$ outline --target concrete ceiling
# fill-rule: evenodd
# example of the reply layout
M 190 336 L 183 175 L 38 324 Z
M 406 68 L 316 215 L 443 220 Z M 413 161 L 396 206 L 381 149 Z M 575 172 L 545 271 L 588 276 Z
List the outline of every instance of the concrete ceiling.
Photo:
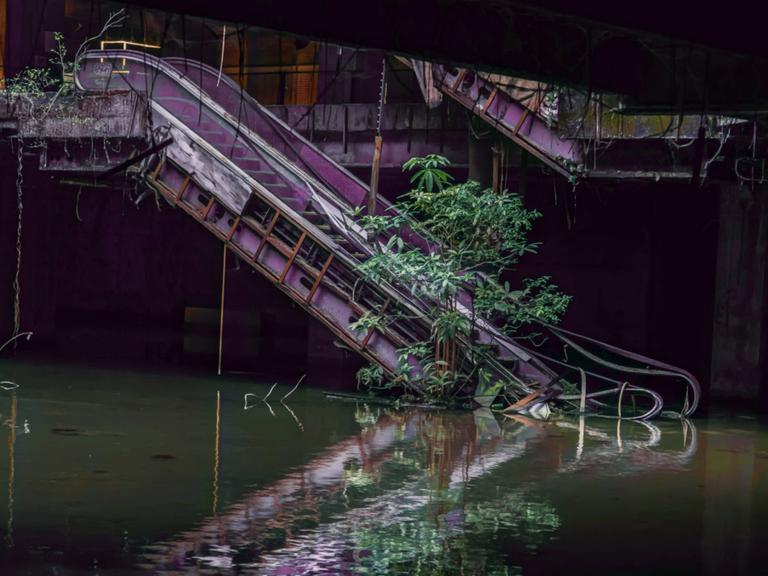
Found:
M 656 0 L 633 3 L 616 2 L 606 8 L 603 3 L 556 0 L 523 1 L 499 0 L 338 0 L 332 1 L 278 0 L 133 0 L 129 3 L 173 12 L 257 26 L 341 44 L 381 49 L 396 53 L 582 87 L 587 90 L 625 94 L 627 105 L 635 110 L 650 111 L 744 113 L 768 111 L 768 44 L 764 40 L 764 25 L 756 15 L 750 15 L 744 2 L 731 3 L 716 13 L 704 10 L 704 2 L 694 9 Z

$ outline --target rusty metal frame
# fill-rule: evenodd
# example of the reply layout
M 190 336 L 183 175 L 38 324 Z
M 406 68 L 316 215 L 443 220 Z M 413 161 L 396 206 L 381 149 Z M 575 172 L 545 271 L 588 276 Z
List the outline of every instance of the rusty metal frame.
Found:
M 332 291 L 347 304 L 353 314 L 361 315 L 370 311 L 354 300 L 352 295 L 327 277 L 332 265 L 337 259 L 333 246 L 328 246 L 321 237 L 307 229 L 306 225 L 255 189 L 251 192 L 275 212 L 266 228 L 255 221 L 250 221 L 224 207 L 235 218 L 228 232 L 224 234 L 212 224 L 206 221 L 206 217 L 217 197 L 195 180 L 193 174 L 177 163 L 169 160 L 160 163 L 152 173 L 146 176 L 149 183 L 155 186 L 170 202 L 197 220 L 224 242 L 226 246 L 259 271 L 281 291 L 287 295 L 313 317 L 325 325 L 343 342 L 369 361 L 380 365 L 388 372 L 392 371 L 369 346 L 374 334 L 373 329 L 361 340 L 350 331 L 348 325 L 340 325 L 339 320 L 312 303 L 319 287 Z M 397 333 L 398 326 L 386 326 L 376 330 L 397 349 L 406 347 L 420 338 L 405 326 L 398 327 L 404 334 Z M 298 254 L 307 237 L 329 253 L 320 270 L 302 259 Z M 179 199 L 190 182 L 195 182 L 203 191 L 212 196 L 205 210 L 196 209 Z M 260 238 L 260 243 L 252 257 L 233 241 L 234 233 L 241 222 Z M 286 245 L 271 234 L 281 217 L 302 232 L 293 249 L 288 250 Z M 280 276 L 258 260 L 267 242 L 287 258 Z M 306 296 L 285 282 L 292 266 L 300 267 L 314 282 Z M 185 176 L 178 190 L 174 190 L 159 179 L 165 164 Z M 384 306 L 391 302 L 391 296 L 387 296 Z M 348 266 L 347 262 L 341 259 L 341 264 Z
M 307 235 L 307 231 L 302 231 L 301 235 L 286 262 L 286 264 L 279 278 L 280 283 L 284 282 L 285 278 L 293 264 L 297 254 L 301 247 Z
M 313 316 L 325 324 L 349 346 L 362 354 L 370 361 L 377 362 L 377 357 L 366 349 L 373 335 L 373 331 L 369 331 L 362 341 L 355 339 L 345 327 L 341 326 L 332 318 L 323 313 L 312 304 L 315 295 L 321 286 L 335 293 L 347 303 L 354 314 L 363 314 L 369 311 L 351 298 L 349 294 L 333 282 L 326 280 L 327 273 L 335 260 L 335 255 L 330 251 L 320 271 L 297 256 L 307 237 L 328 251 L 325 245 L 310 234 L 300 222 L 296 222 L 266 198 L 259 198 L 275 211 L 266 228 L 255 222 L 248 221 L 237 215 L 227 234 L 222 234 L 220 230 L 206 220 L 207 216 L 216 200 L 215 195 L 206 190 L 211 199 L 203 210 L 197 209 L 180 200 L 182 194 L 194 179 L 184 168 L 175 162 L 164 159 L 158 165 L 147 177 L 148 182 L 155 187 L 172 203 L 197 220 L 224 241 L 228 248 L 265 274 L 282 291 L 290 296 Z M 242 223 L 259 236 L 261 242 L 252 257 L 232 240 L 237 227 Z M 295 245 L 289 250 L 287 245 L 273 236 L 273 230 L 281 217 L 302 232 Z M 314 281 L 306 297 L 284 282 L 287 276 L 293 266 L 298 266 Z M 258 260 L 264 248 L 268 244 L 278 250 L 287 260 L 279 276 Z M 178 190 L 173 190 L 159 177 L 166 164 L 185 176 Z M 406 347 L 409 343 L 393 330 L 385 328 L 380 331 L 397 347 Z M 391 300 L 387 298 L 382 310 L 388 306 Z
M 321 270 L 315 278 L 315 282 L 312 287 L 306 299 L 306 303 L 310 305 L 314 296 L 330 266 L 334 259 L 334 255 L 330 253 Z
M 461 69 L 457 75 L 455 81 L 451 82 L 444 80 L 436 79 L 439 89 L 481 118 L 490 125 L 501 132 L 518 145 L 529 152 L 550 167 L 567 178 L 572 176 L 571 172 L 566 168 L 558 158 L 553 157 L 551 153 L 543 149 L 523 135 L 519 133 L 522 126 L 529 117 L 530 109 L 513 101 L 511 103 L 525 109 L 516 123 L 516 126 L 512 126 L 488 114 L 491 102 L 496 99 L 499 90 L 495 87 L 485 104 L 481 107 L 464 93 L 460 91 L 461 83 L 467 72 L 467 69 Z M 486 80 L 478 77 L 479 82 L 489 84 Z
M 275 213 L 272 219 L 269 224 L 265 230 L 263 235 L 262 240 L 253 257 L 252 261 L 258 263 L 258 259 L 266 245 L 270 243 L 268 240 L 278 220 L 281 216 L 281 212 L 279 208 L 275 208 Z
M 485 113 L 490 107 L 494 101 L 499 91 L 498 87 L 494 87 L 491 93 L 485 103 L 480 109 Z

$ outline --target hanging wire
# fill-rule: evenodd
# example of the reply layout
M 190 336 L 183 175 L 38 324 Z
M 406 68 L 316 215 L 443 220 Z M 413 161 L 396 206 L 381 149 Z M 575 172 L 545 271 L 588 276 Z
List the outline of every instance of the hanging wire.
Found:
M 381 129 L 384 105 L 386 104 L 387 90 L 387 60 L 385 56 L 382 60 L 382 67 L 380 81 L 379 99 L 376 122 L 376 135 L 381 135 Z
M 216 86 L 218 87 L 220 84 L 223 70 L 225 54 L 226 42 L 226 26 L 224 23 L 221 38 L 221 50 L 219 66 L 217 81 Z
M 16 269 L 13 284 L 14 298 L 13 313 L 14 327 L 13 336 L 20 334 L 21 318 L 21 314 L 20 299 L 21 295 L 20 276 L 22 252 L 22 244 L 23 200 L 23 142 L 19 139 L 17 142 L 17 176 L 16 181 L 17 203 L 18 218 L 17 225 L 16 250 Z

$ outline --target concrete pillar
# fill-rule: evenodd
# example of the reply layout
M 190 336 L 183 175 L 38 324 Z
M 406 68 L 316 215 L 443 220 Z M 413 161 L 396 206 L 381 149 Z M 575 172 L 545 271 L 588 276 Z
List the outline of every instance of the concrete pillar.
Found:
M 767 349 L 764 342 L 766 331 L 765 323 L 766 250 L 768 242 L 768 186 L 732 185 L 723 185 L 720 192 L 718 249 L 717 255 L 714 322 L 713 330 L 712 379 L 710 390 L 712 395 L 755 400 L 759 396 L 762 372 Z

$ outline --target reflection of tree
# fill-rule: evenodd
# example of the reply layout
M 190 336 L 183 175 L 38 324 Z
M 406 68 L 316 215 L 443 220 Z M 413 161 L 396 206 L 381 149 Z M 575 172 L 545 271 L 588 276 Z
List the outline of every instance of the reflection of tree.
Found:
M 544 535 L 555 532 L 560 527 L 560 520 L 556 511 L 547 500 L 537 500 L 521 492 L 506 493 L 497 499 L 468 504 L 464 510 L 467 524 L 486 533 L 493 534 L 501 529 L 510 530 L 517 535 L 526 537 L 526 544 L 540 543 L 544 539 Z
M 536 548 L 550 539 L 560 526 L 560 519 L 552 505 L 545 500 L 532 499 L 523 489 L 482 501 L 465 503 L 463 489 L 457 488 L 433 495 L 444 503 L 448 511 L 433 520 L 423 516 L 424 509 L 419 509 L 398 523 L 359 529 L 350 536 L 363 572 L 378 574 L 408 573 L 425 574 L 453 572 L 492 574 L 511 574 L 500 558 L 488 554 L 484 541 L 502 531 L 514 537 L 529 548 Z
M 561 524 L 554 507 L 545 500 L 531 498 L 522 488 L 477 501 L 468 500 L 465 488 L 469 482 L 492 472 L 505 461 L 523 454 L 529 435 L 504 435 L 498 428 L 494 434 L 485 434 L 487 421 L 473 419 L 473 426 L 456 426 L 455 417 L 446 418 L 442 415 L 436 415 L 425 423 L 417 440 L 404 451 L 405 456 L 415 460 L 422 459 L 422 466 L 426 473 L 415 484 L 403 486 L 398 492 L 402 499 L 393 522 L 379 516 L 376 521 L 357 526 L 351 537 L 361 573 L 386 574 L 397 573 L 430 574 L 459 571 L 488 574 L 513 574 L 498 558 L 488 556 L 484 540 L 502 530 L 528 545 L 535 547 L 548 540 Z M 514 431 L 522 433 L 531 431 L 523 429 Z
M 345 483 L 346 470 L 356 466 L 365 473 L 374 476 L 382 461 L 390 457 L 395 445 L 413 437 L 418 428 L 419 413 L 381 415 L 376 425 L 365 429 L 357 436 L 341 441 L 303 467 L 289 474 L 270 486 L 253 492 L 221 513 L 208 518 L 195 528 L 178 535 L 171 541 L 157 543 L 145 549 L 144 560 L 153 569 L 180 569 L 198 559 L 229 566 L 236 555 L 241 562 L 249 562 L 270 550 L 281 547 L 293 535 L 325 521 L 328 511 L 320 513 L 324 503 L 334 503 L 339 507 Z
M 254 567 L 268 574 L 309 574 L 331 572 L 344 568 L 341 572 L 380 574 L 438 574 L 460 568 L 475 573 L 510 573 L 495 556 L 486 556 L 483 536 L 488 527 L 489 515 L 486 511 L 494 509 L 500 512 L 498 522 L 534 546 L 547 539 L 560 523 L 549 503 L 532 500 L 521 490 L 467 505 L 465 491 L 468 483 L 490 473 L 503 463 L 524 453 L 529 439 L 539 437 L 538 429 L 522 430 L 520 434 L 503 435 L 497 424 L 468 414 L 450 415 L 436 413 L 421 416 L 419 428 L 412 441 L 399 445 L 394 456 L 381 464 L 378 483 L 347 485 L 345 492 L 350 507 L 342 513 L 337 513 L 315 530 L 299 535 L 287 542 L 284 548 L 263 556 Z M 418 474 L 406 473 L 413 469 L 413 463 L 419 463 Z M 496 429 L 488 434 L 488 427 Z

